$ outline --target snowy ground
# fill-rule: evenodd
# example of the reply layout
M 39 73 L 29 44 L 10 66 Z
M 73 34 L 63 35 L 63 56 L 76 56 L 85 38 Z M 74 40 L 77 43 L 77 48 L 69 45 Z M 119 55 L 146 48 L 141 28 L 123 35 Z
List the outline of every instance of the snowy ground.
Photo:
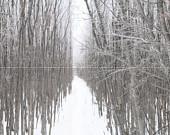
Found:
M 72 84 L 72 93 L 66 97 L 66 98 L 63 103 L 63 105 L 59 112 L 60 112 L 59 116 L 57 115 L 58 116 L 55 125 L 53 125 L 52 130 L 52 135 L 110 135 L 106 128 L 107 124 L 107 120 L 106 120 L 105 116 L 101 117 L 99 117 L 98 113 L 98 109 L 97 105 L 92 103 L 92 95 L 88 87 L 84 81 L 76 76 L 75 76 L 73 81 Z M 39 121 L 36 128 L 35 126 L 34 133 L 36 135 L 41 135 L 41 122 L 39 119 Z M 6 123 L 3 119 L 4 127 L 6 127 Z M 6 131 L 4 128 L 5 134 L 3 135 L 6 135 Z
M 106 128 L 107 124 L 105 117 L 100 117 L 99 118 L 97 105 L 92 104 L 92 96 L 89 90 L 89 89 L 84 81 L 76 76 L 75 75 L 72 85 L 72 91 L 71 95 L 67 96 L 64 103 L 63 102 L 63 106 L 61 109 L 60 115 L 58 121 L 56 121 L 56 125 L 52 128 L 52 135 L 110 135 Z M 38 135 L 38 131 L 40 131 L 41 130 L 36 130 L 36 135 Z

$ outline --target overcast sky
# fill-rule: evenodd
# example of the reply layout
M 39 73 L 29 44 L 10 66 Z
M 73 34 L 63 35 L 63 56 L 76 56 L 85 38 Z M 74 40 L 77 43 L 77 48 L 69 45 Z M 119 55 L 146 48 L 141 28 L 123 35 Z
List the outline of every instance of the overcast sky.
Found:
M 82 44 L 84 44 L 86 39 L 84 38 L 86 38 L 88 34 L 89 24 L 88 26 L 88 21 L 87 19 L 89 18 L 88 14 L 84 0 L 73 0 L 72 3 L 72 33 L 73 39 L 72 37 L 73 49 L 73 57 L 74 65 L 77 61 L 81 60 L 81 59 L 83 52 L 81 50 Z

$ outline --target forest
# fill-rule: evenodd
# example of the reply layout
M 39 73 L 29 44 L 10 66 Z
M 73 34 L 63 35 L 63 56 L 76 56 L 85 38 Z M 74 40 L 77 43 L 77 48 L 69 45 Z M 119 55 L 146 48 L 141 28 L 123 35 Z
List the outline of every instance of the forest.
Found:
M 55 121 L 56 116 L 55 115 L 62 103 L 62 99 L 71 91 L 72 69 L 62 67 L 71 67 L 72 63 L 71 31 L 70 18 L 70 7 L 71 3 L 69 0 L 65 1 L 61 0 L 9 0 L 1 0 L 0 3 L 0 135 L 18 135 L 19 133 L 22 135 L 28 134 L 33 135 L 36 122 L 40 119 L 42 124 L 41 134 L 43 135 L 50 134 L 52 125 Z M 6 125 L 2 122 L 6 120 Z M 47 129 L 47 124 L 51 127 Z
M 98 105 L 98 111 L 101 118 L 106 111 L 107 123 L 107 127 L 111 135 L 170 135 L 170 0 L 80 0 L 85 5 L 88 12 L 88 17 L 89 32 L 85 39 L 85 43 L 83 47 L 84 54 L 82 59 L 74 68 L 72 38 L 72 8 L 73 0 L 1 0 L 0 3 L 0 135 L 34 135 L 34 128 L 40 118 L 41 124 L 41 135 L 51 135 L 51 129 L 56 121 L 56 117 L 59 113 L 59 109 L 62 105 L 63 101 L 72 91 L 72 80 L 76 74 L 86 82 L 97 102 L 93 103 Z
M 92 1 L 84 0 L 89 13 L 91 29 L 91 34 L 87 37 L 86 44 L 86 52 L 83 61 L 79 64 L 88 68 L 84 69 L 79 69 L 78 74 L 87 81 L 90 88 L 97 99 L 97 103 L 99 106 L 100 115 L 102 115 L 105 107 L 107 108 L 108 128 L 109 126 L 110 131 L 113 135 L 165 135 L 170 135 L 170 78 L 170 68 L 169 70 L 170 62 L 170 0 L 90 0 Z M 113 134 L 113 130 L 117 133 Z

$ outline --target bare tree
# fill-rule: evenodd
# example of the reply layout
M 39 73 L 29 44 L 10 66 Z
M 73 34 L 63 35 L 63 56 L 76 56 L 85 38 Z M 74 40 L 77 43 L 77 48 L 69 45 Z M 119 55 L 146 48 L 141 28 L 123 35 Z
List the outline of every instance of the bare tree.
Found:
M 13 134 L 18 135 L 20 131 L 22 135 L 26 134 L 33 135 L 34 133 L 35 123 L 40 117 L 42 122 L 42 128 L 41 133 L 44 135 L 51 132 L 52 125 L 55 120 L 57 109 L 62 103 L 62 99 L 68 94 L 71 88 L 72 75 L 72 71 L 71 67 L 72 63 L 71 30 L 71 21 L 70 17 L 71 13 L 70 11 L 71 1 L 55 0 L 56 1 L 48 0 L 10 0 L 0 1 L 0 40 L 1 44 L 0 49 L 0 122 L 0 132 L 5 129 L 7 135 Z M 5 119 L 7 126 L 3 127 L 2 119 Z M 48 132 L 46 127 L 49 123 L 50 127 Z M 65 69 L 66 65 L 71 68 Z
M 169 19 L 168 15 L 170 10 L 169 6 L 170 2 L 163 0 L 149 0 L 145 1 L 137 0 L 95 0 L 89 1 L 85 0 L 85 3 L 89 12 L 92 26 L 91 28 L 93 36 L 88 44 L 86 56 L 84 56 L 85 66 L 89 67 L 85 73 L 81 69 L 78 74 L 90 83 L 89 84 L 93 91 L 97 99 L 99 106 L 99 110 L 102 115 L 103 108 L 107 107 L 107 112 L 109 120 L 108 125 L 112 134 L 114 129 L 115 133 L 124 135 L 127 134 L 149 135 L 158 134 L 164 135 L 169 133 L 169 86 L 169 43 L 170 45 L 169 36 Z M 93 83 L 89 81 L 94 80 Z

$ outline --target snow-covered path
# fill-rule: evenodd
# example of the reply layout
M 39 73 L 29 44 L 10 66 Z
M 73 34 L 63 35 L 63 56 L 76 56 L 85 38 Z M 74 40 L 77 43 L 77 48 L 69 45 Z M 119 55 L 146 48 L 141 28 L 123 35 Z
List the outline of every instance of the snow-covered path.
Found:
M 110 134 L 106 127 L 107 125 L 107 120 L 105 114 L 103 117 L 99 117 L 97 105 L 92 103 L 92 95 L 89 88 L 86 84 L 85 81 L 75 76 L 73 81 L 72 84 L 72 90 L 71 94 L 66 97 L 63 101 L 63 104 L 59 111 L 59 115 L 57 111 L 55 124 L 53 125 L 51 131 L 51 135 L 110 135 Z M 42 124 L 40 118 L 39 119 L 37 125 L 35 120 L 35 125 L 34 134 L 37 135 L 41 135 L 41 126 Z M 49 132 L 49 124 L 47 127 L 47 135 Z M 4 127 L 5 127 L 6 127 L 6 123 L 3 119 Z M 5 134 L 7 133 L 5 128 L 4 128 Z M 21 131 L 20 129 L 19 135 L 21 135 Z
M 66 98 L 62 108 L 60 112 L 60 115 L 58 121 L 56 121 L 56 123 L 55 127 L 53 127 L 52 131 L 52 135 L 109 135 L 109 133 L 106 128 L 107 123 L 105 118 L 104 117 L 100 117 L 99 118 L 97 105 L 92 104 L 92 96 L 89 90 L 89 89 L 84 81 L 76 76 L 75 75 L 72 85 L 72 93 Z

